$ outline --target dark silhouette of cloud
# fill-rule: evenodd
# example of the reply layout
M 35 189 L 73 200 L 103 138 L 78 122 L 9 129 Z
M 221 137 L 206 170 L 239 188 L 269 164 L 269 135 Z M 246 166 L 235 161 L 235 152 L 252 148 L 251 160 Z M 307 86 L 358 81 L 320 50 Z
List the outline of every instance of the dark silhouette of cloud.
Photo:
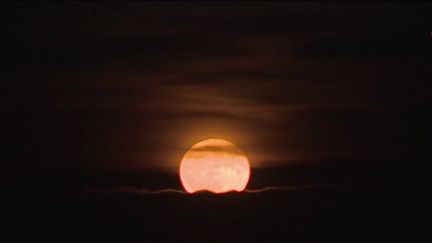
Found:
M 164 193 L 189 194 L 182 190 L 172 188 L 156 189 L 150 189 L 139 187 L 133 187 L 127 186 L 129 187 L 119 187 L 111 189 L 102 189 L 92 188 L 87 191 L 92 193 L 113 194 L 118 194 L 116 193 L 125 194 L 166 194 Z M 352 183 L 341 183 L 339 184 L 315 185 L 286 186 L 267 186 L 262 188 L 250 189 L 248 188 L 243 191 L 245 192 L 237 192 L 239 193 L 264 193 L 270 191 L 286 191 L 309 190 L 322 190 L 334 188 L 340 188 L 349 187 L 355 185 Z M 232 193 L 237 193 L 233 191 L 232 191 Z

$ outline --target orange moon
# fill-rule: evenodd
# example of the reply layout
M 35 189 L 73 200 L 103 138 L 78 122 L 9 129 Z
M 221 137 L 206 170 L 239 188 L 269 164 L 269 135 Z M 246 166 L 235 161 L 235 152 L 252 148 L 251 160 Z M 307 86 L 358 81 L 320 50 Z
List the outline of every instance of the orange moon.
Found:
M 250 165 L 248 160 L 244 153 L 231 142 L 221 139 L 207 139 L 192 146 L 184 156 L 180 164 L 179 172 L 180 180 L 185 190 L 189 193 L 206 190 L 215 193 L 222 193 L 230 191 L 243 191 L 248 183 L 250 175 Z

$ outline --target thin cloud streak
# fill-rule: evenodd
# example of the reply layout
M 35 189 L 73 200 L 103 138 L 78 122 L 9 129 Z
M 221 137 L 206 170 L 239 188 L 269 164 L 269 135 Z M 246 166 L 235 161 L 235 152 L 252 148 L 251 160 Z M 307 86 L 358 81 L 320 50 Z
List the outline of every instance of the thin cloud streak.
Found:
M 151 189 L 136 187 L 119 187 L 112 189 L 93 189 L 88 190 L 91 192 L 106 194 L 114 194 L 121 193 L 138 194 L 140 195 L 145 194 L 172 194 L 170 193 L 179 194 L 189 194 L 182 190 L 172 188 L 156 189 Z M 342 183 L 340 184 L 316 185 L 287 186 L 269 186 L 261 188 L 255 189 L 246 189 L 242 192 L 249 193 L 260 193 L 272 191 L 295 191 L 302 190 L 321 189 L 325 189 L 347 187 L 354 185 L 350 183 Z
M 292 186 L 268 186 L 263 188 L 255 189 L 246 189 L 245 192 L 250 193 L 258 193 L 270 191 L 295 191 L 300 190 L 319 189 L 324 189 L 337 188 L 351 186 L 353 185 L 349 183 L 341 183 L 343 184 L 339 184 L 319 185 L 312 185 Z
M 124 193 L 135 194 L 162 194 L 169 193 L 184 194 L 186 193 L 182 190 L 175 189 L 171 188 L 157 189 L 156 190 L 136 187 L 118 187 L 120 188 L 108 189 L 91 189 L 88 191 L 97 193 L 108 194 Z

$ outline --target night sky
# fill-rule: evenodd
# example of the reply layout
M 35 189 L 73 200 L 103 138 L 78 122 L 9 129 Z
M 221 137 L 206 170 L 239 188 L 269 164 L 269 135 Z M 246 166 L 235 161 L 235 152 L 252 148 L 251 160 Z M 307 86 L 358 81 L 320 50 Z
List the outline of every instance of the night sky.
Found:
M 350 182 L 421 183 L 427 180 L 426 163 L 430 159 L 431 133 L 431 103 L 432 5 L 428 3 L 294 3 L 27 3 L 4 3 L 0 6 L 2 81 L 1 97 L 3 161 L 1 170 L 10 187 L 37 189 L 117 185 L 139 186 L 155 188 L 181 188 L 177 180 L 178 165 L 185 152 L 194 144 L 206 138 L 224 138 L 238 145 L 250 159 L 252 168 L 251 187 L 316 183 Z
M 430 164 L 432 143 L 432 4 L 425 2 L 235 2 L 188 2 L 143 3 L 127 2 L 10 2 L 0 4 L 0 139 L 2 151 L 0 159 L 1 202 L 0 215 L 0 242 L 123 242 L 294 242 L 351 243 L 378 242 L 432 242 L 430 231 L 432 212 Z M 214 194 L 205 191 L 192 194 L 184 193 L 178 174 L 181 159 L 194 144 L 209 138 L 225 139 L 237 145 L 251 161 L 251 177 L 245 191 Z M 198 148 L 208 152 L 213 145 Z

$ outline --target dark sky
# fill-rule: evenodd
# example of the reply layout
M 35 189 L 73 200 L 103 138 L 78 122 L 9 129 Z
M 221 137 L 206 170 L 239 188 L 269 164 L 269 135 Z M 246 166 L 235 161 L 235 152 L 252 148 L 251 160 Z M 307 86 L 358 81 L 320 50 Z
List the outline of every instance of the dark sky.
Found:
M 151 175 L 159 171 L 175 174 L 182 156 L 192 144 L 207 138 L 224 138 L 238 145 L 249 156 L 254 172 L 298 168 L 298 172 L 279 172 L 280 178 L 306 176 L 309 165 L 311 173 L 307 176 L 349 178 L 351 174 L 362 173 L 368 177 L 379 171 L 386 178 L 399 178 L 400 173 L 409 171 L 409 180 L 425 174 L 426 162 L 430 157 L 431 135 L 430 123 L 432 56 L 432 5 L 428 3 L 228 3 L 101 3 L 1 3 L 0 8 L 2 80 L 1 97 L 2 146 L 6 151 L 2 172 L 12 179 L 34 176 L 38 178 L 60 175 L 79 178 L 87 173 L 90 177 L 102 173 L 130 173 Z

